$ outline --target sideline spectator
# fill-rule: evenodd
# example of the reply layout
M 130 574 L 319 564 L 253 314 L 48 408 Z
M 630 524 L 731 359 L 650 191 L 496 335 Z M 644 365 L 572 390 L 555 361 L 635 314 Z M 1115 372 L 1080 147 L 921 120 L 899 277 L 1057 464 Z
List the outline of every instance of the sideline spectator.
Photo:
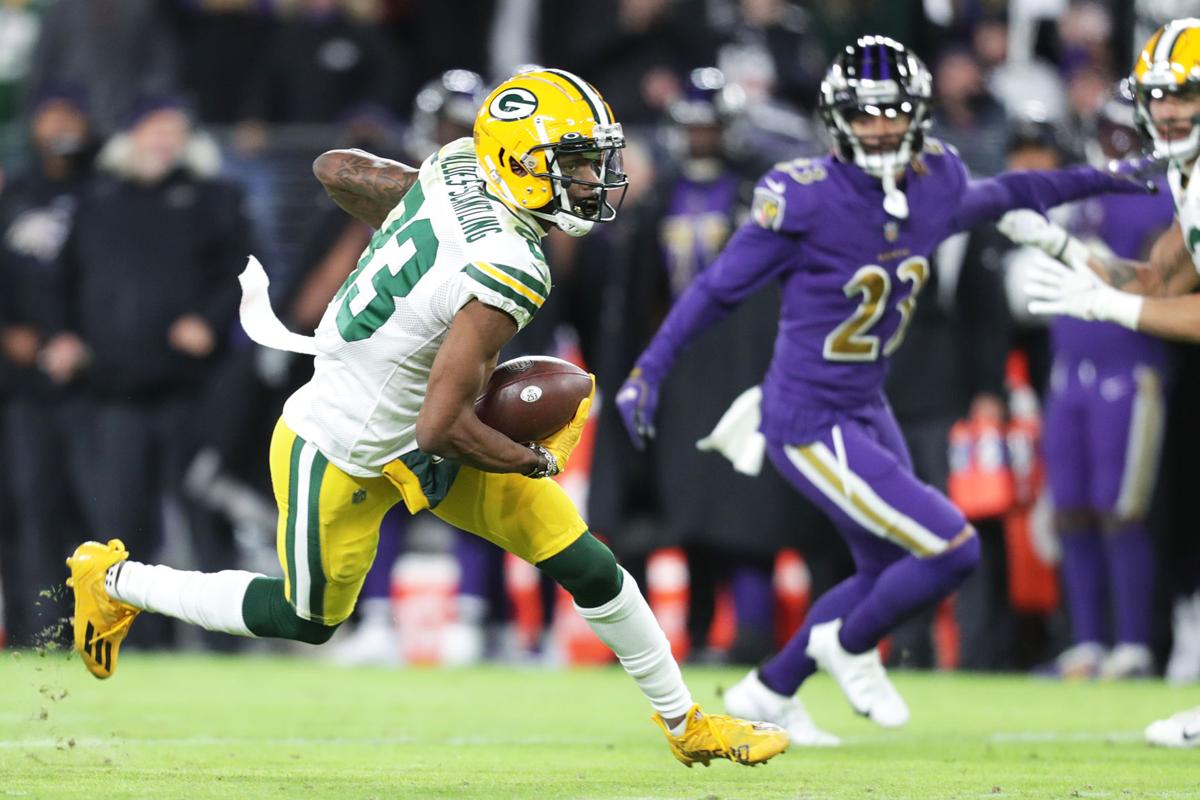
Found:
M 81 197 L 75 224 L 62 254 L 66 281 L 64 328 L 47 346 L 44 358 L 52 376 L 62 382 L 85 370 L 88 392 L 94 404 L 94 463 L 105 465 L 91 473 L 87 487 L 97 532 L 122 538 L 132 547 L 155 553 L 164 495 L 175 497 L 193 530 L 193 544 L 201 549 L 214 545 L 207 516 L 180 489 L 183 473 L 204 435 L 198 410 L 238 305 L 237 275 L 252 249 L 241 189 L 208 176 L 217 170 L 216 147 L 193 135 L 187 114 L 177 99 L 162 95 L 139 101 L 126 135 L 113 139 L 100 158 L 100 172 Z
M 14 177 L 0 196 L 0 358 L 8 377 L 8 400 L 3 413 L 3 459 L 14 468 L 5 470 L 2 491 L 10 494 L 16 525 L 0 532 L 5 566 L 3 586 L 9 638 L 15 646 L 30 646 L 63 639 L 64 632 L 55 628 L 70 611 L 62 586 L 62 562 L 70 553 L 72 540 L 84 524 L 78 494 L 88 479 L 87 410 L 74 387 L 54 383 L 38 369 L 38 354 L 49 333 L 57 328 L 57 302 L 66 289 L 57 259 L 68 236 L 93 154 L 85 105 L 80 93 L 63 89 L 47 93 L 35 102 L 31 125 L 31 156 L 27 171 Z

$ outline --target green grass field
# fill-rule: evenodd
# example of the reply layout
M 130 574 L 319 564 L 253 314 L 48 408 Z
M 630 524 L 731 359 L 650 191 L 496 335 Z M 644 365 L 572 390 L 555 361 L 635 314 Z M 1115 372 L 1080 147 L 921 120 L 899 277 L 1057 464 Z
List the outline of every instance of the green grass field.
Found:
M 489 798 L 897 798 L 1200 798 L 1200 751 L 1153 751 L 1140 742 L 1140 729 L 1151 719 L 1200 701 L 1200 690 L 1173 690 L 1156 683 L 1065 685 L 1013 677 L 901 674 L 895 680 L 913 708 L 913 720 L 905 730 L 887 733 L 852 715 L 835 685 L 820 675 L 802 693 L 816 719 L 847 740 L 838 750 L 795 750 L 755 769 L 724 762 L 688 770 L 671 758 L 642 698 L 617 669 L 565 671 L 487 667 L 459 671 L 343 669 L 300 658 L 159 656 L 128 652 L 111 681 L 97 681 L 66 656 L 0 652 L 0 797 L 106 800 L 121 798 Z M 738 679 L 739 670 L 689 669 L 686 674 L 699 701 L 718 710 L 717 688 Z

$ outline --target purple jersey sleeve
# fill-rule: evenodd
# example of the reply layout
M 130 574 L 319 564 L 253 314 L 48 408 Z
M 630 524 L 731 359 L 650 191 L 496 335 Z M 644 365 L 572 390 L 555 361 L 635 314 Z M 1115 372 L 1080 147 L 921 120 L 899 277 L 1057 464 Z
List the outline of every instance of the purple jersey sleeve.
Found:
M 651 342 L 636 363 L 646 380 L 661 381 L 669 371 L 681 349 L 694 338 L 727 316 L 738 304 L 766 282 L 777 275 L 797 247 L 797 238 L 777 231 L 773 217 L 765 228 L 758 220 L 750 220 L 736 232 L 715 262 L 699 274 L 674 305 Z
M 809 186 L 826 178 L 826 167 L 818 160 L 803 158 L 777 164 L 761 178 L 755 187 L 751 216 L 752 223 L 763 229 L 794 235 L 805 233 L 811 217 L 811 204 L 815 201 L 813 192 L 804 190 Z
M 1145 189 L 1141 184 L 1086 166 L 1050 171 L 1021 171 L 1005 173 L 991 178 L 967 182 L 952 220 L 952 228 L 956 231 L 968 230 L 980 223 L 997 219 L 1010 210 L 1026 208 L 1043 212 L 1055 206 L 1094 195 L 1109 193 L 1145 193 Z

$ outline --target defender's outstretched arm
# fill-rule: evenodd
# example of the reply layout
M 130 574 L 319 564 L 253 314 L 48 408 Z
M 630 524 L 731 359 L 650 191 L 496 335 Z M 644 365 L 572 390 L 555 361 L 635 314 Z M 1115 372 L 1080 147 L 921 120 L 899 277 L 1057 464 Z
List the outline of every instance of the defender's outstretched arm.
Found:
M 376 229 L 380 228 L 387 216 L 417 179 L 418 170 L 401 163 L 376 156 L 358 149 L 326 151 L 313 162 L 313 174 L 322 184 L 331 198 L 346 212 Z

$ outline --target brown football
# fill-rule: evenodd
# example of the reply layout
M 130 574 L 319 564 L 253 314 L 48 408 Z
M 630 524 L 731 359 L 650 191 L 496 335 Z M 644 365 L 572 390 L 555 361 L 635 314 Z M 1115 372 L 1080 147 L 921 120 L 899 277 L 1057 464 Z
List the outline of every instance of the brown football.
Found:
M 517 442 L 526 443 L 544 439 L 564 427 L 573 417 L 580 403 L 591 392 L 591 379 L 587 372 L 567 361 L 547 356 L 528 356 L 509 360 L 497 366 L 489 380 L 483 395 L 476 400 L 475 409 L 480 420 Z

